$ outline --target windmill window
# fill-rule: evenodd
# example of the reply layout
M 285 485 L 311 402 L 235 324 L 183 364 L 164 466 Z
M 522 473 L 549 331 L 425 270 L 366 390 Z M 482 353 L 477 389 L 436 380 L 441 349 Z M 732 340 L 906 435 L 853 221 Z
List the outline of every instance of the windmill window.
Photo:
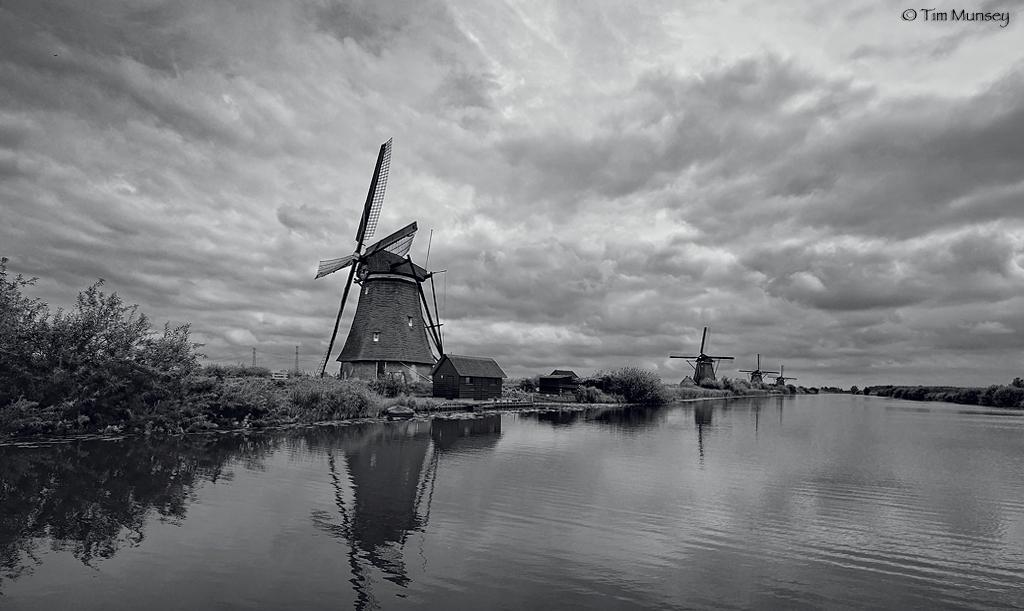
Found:
M 379 342 L 380 338 L 380 332 L 373 332 L 373 336 L 372 338 L 373 342 Z
M 408 316 L 408 325 L 411 329 L 413 326 L 413 318 L 412 316 Z
M 464 383 L 469 384 L 471 384 L 471 377 L 464 377 Z
M 363 289 L 363 294 L 365 295 L 369 293 L 369 286 L 365 286 Z

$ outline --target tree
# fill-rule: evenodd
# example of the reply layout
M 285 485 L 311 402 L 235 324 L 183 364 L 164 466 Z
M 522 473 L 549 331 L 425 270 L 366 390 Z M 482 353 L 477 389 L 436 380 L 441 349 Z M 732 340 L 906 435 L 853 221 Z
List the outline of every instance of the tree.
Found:
M 64 417 L 103 418 L 118 410 L 131 410 L 153 405 L 163 398 L 180 394 L 184 380 L 199 369 L 198 345 L 190 341 L 188 324 L 175 327 L 165 325 L 162 333 L 154 332 L 147 317 L 138 311 L 138 305 L 127 305 L 116 293 L 104 294 L 101 280 L 79 293 L 74 307 L 51 314 L 47 305 L 40 300 L 26 297 L 22 291 L 36 281 L 20 276 L 9 278 L 5 258 L 0 264 L 0 409 L 22 398 L 43 408 L 60 404 Z

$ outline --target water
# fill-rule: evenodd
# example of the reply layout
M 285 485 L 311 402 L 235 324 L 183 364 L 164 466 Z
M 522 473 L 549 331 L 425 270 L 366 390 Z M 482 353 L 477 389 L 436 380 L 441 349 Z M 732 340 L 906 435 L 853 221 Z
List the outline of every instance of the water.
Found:
M 308 430 L 243 437 L 226 435 L 171 441 L 122 440 L 0 450 L 0 609 L 451 608 L 455 609 L 794 608 L 1008 608 L 1024 606 L 1024 417 L 1017 413 L 847 396 L 807 396 L 686 405 L 647 411 L 597 410 L 579 414 L 506 415 L 467 422 L 410 422 Z

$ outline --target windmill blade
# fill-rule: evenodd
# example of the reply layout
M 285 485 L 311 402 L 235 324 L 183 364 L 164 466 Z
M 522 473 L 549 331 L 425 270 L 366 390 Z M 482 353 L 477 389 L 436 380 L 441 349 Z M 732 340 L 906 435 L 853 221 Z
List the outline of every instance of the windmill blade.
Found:
M 734 357 L 730 356 L 719 356 L 705 355 L 709 358 L 717 360 L 734 360 Z
M 415 234 L 411 234 L 404 237 L 385 248 L 386 251 L 401 257 L 406 257 L 408 254 Z
M 418 225 L 415 221 L 400 229 L 375 243 L 366 249 L 363 255 L 365 257 L 373 254 L 383 249 L 403 257 L 407 254 Z M 406 253 L 396 252 L 399 251 L 404 247 Z
M 355 276 L 356 267 L 352 265 L 342 296 L 337 315 L 336 320 L 325 356 L 321 366 L 320 377 L 325 375 L 326 366 L 331 354 L 347 299 Z
M 349 255 L 345 257 L 326 260 L 320 260 L 318 270 L 315 279 L 318 279 L 342 269 L 356 261 L 358 258 L 354 255 Z
M 364 210 L 356 237 L 357 243 L 360 247 L 374 235 L 380 214 L 385 192 L 390 167 L 392 144 L 392 138 L 380 146 L 377 161 L 364 206 Z
M 761 371 L 761 373 L 768 374 L 776 374 L 781 372 L 773 371 Z
M 675 358 L 692 359 L 696 359 L 700 357 L 698 356 L 690 356 L 674 355 L 670 355 L 669 359 L 670 358 Z
M 707 333 L 707 329 L 706 325 L 703 329 L 701 344 L 700 349 L 700 353 L 703 354 L 704 352 L 706 337 Z
M 755 370 L 738 370 L 738 372 L 745 373 L 755 373 L 759 371 Z

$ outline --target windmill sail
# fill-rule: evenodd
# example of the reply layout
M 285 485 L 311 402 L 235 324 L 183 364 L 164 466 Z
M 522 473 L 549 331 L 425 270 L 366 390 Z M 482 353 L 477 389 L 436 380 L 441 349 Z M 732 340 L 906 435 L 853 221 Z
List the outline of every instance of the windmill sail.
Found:
M 359 231 L 357 235 L 357 242 L 361 245 L 374 236 L 381 211 L 387 184 L 391 159 L 392 139 L 390 139 L 382 145 L 378 156 L 378 160 L 367 197 L 367 202 Z
M 315 279 L 318 279 L 344 268 L 356 261 L 357 257 L 354 255 L 349 255 L 344 257 L 320 261 L 317 273 Z
M 412 240 L 418 228 L 416 222 L 413 222 L 408 225 L 380 240 L 366 249 L 363 256 L 367 257 L 379 251 L 384 250 L 403 257 L 407 254 L 411 246 Z M 403 248 L 405 252 L 400 252 Z

